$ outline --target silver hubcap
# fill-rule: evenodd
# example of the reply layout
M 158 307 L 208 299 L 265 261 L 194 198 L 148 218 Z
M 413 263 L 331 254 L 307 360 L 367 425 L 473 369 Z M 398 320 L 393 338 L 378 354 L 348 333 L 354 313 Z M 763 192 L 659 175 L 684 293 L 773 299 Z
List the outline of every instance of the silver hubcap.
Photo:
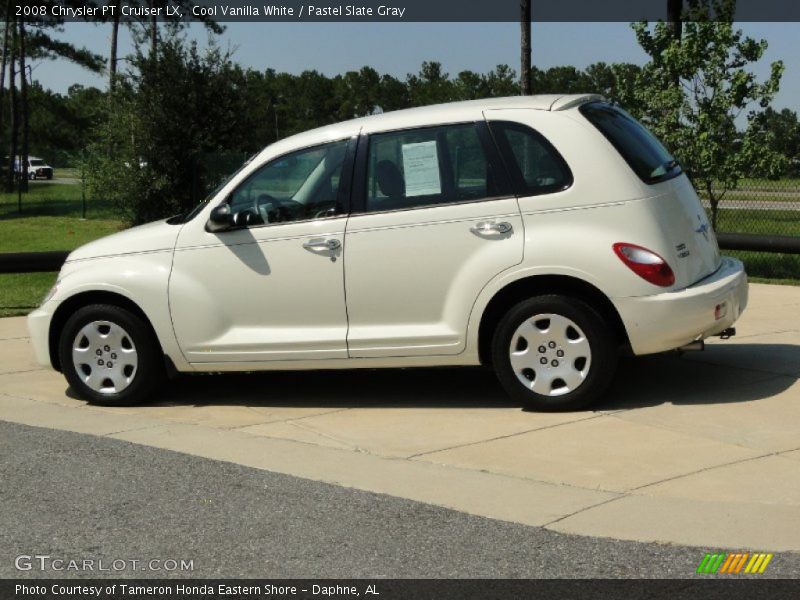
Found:
M 584 382 L 591 365 L 591 351 L 589 343 L 584 333 L 571 319 L 555 314 L 539 314 L 523 322 L 512 335 L 509 351 L 511 365 L 519 381 L 526 387 L 538 394 L 545 396 L 559 396 L 574 391 Z
M 120 325 L 107 321 L 94 321 L 84 326 L 75 337 L 72 347 L 73 364 L 77 374 L 90 389 L 103 394 L 113 394 L 121 392 L 129 386 L 136 375 L 138 364 L 138 355 L 131 337 Z

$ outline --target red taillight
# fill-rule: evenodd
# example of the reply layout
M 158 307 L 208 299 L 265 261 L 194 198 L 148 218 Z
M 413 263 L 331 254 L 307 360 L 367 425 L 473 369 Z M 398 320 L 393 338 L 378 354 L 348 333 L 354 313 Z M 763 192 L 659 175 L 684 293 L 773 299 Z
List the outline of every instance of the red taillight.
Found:
M 613 249 L 622 262 L 635 273 L 647 281 L 657 286 L 666 287 L 672 286 L 675 282 L 675 277 L 673 271 L 664 259 L 656 253 L 637 245 L 626 243 L 617 243 L 613 245 Z

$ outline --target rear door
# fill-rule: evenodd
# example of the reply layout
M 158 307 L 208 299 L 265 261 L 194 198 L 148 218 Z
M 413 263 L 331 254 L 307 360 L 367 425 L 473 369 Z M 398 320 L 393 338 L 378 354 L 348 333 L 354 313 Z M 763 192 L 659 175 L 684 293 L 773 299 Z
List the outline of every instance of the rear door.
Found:
M 522 261 L 524 233 L 518 205 L 485 124 L 469 123 L 401 130 L 363 136 L 359 142 L 353 201 L 354 211 L 348 221 L 345 237 L 345 283 L 348 318 L 348 349 L 350 357 L 377 357 L 457 354 L 464 350 L 469 313 L 481 289 L 498 273 Z

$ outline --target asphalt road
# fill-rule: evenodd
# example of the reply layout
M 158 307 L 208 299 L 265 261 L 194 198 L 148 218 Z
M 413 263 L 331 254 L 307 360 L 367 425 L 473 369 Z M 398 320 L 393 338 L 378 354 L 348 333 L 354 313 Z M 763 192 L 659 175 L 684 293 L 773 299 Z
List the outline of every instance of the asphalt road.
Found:
M 0 422 L 0 578 L 35 577 L 154 577 L 387 578 L 464 578 L 691 577 L 707 549 L 569 536 L 537 528 L 491 520 L 423 504 L 98 437 Z M 45 555 L 66 561 L 103 560 L 107 568 L 115 564 L 123 569 L 112 572 L 39 570 L 36 558 L 30 571 L 15 570 L 16 556 Z M 797 577 L 800 572 L 800 554 L 777 554 L 763 577 Z M 192 560 L 192 571 L 163 571 L 169 560 Z M 152 559 L 161 560 L 162 570 L 141 570 Z

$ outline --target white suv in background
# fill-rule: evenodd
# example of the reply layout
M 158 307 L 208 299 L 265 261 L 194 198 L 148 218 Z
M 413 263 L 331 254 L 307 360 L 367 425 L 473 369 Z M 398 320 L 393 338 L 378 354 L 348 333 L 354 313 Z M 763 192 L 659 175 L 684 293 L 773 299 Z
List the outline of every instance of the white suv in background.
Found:
M 739 260 L 720 257 L 715 237 L 690 181 L 662 145 L 627 113 L 595 96 L 548 95 L 463 102 L 387 113 L 307 131 L 267 147 L 205 202 L 185 215 L 132 229 L 86 245 L 71 254 L 43 305 L 28 317 L 37 359 L 62 371 L 75 391 L 92 403 L 119 404 L 142 401 L 158 390 L 164 371 L 199 372 L 472 365 L 491 365 L 510 396 L 537 410 L 576 409 L 599 398 L 612 380 L 621 350 L 643 355 L 686 346 L 729 329 L 747 304 L 747 278 Z

